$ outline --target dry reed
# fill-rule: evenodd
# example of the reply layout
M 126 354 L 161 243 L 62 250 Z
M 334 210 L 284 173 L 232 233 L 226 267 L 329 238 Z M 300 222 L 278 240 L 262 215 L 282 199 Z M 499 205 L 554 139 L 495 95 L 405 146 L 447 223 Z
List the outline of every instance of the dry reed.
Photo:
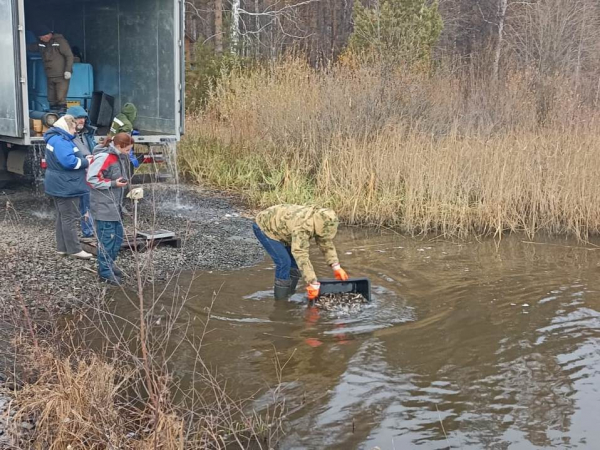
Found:
M 96 355 L 72 357 L 62 357 L 48 347 L 23 353 L 33 357 L 28 361 L 29 368 L 38 373 L 33 383 L 25 383 L 21 390 L 14 391 L 15 403 L 18 409 L 13 421 L 15 435 L 19 436 L 21 423 L 32 421 L 35 425 L 35 431 L 31 437 L 32 448 L 43 448 L 48 450 L 74 448 L 96 449 L 117 448 L 153 448 L 156 439 L 156 448 L 175 450 L 183 445 L 182 433 L 183 421 L 175 416 L 165 415 L 161 417 L 161 422 L 150 436 L 140 436 L 130 431 L 139 428 L 139 422 L 145 422 L 142 412 L 132 407 L 123 395 L 136 377 L 135 371 L 122 364 L 105 361 Z
M 411 233 L 439 232 L 445 235 L 492 234 L 511 232 L 571 234 L 583 239 L 598 232 L 600 225 L 600 204 L 595 200 L 600 194 L 593 179 L 600 168 L 597 145 L 600 123 L 596 101 L 581 86 L 576 90 L 568 78 L 542 79 L 534 73 L 514 73 L 498 84 L 441 70 L 435 75 L 341 65 L 319 73 L 297 61 L 286 61 L 250 74 L 233 73 L 223 79 L 210 98 L 205 112 L 187 118 L 187 135 L 179 150 L 181 169 L 188 179 L 213 183 L 220 187 L 241 190 L 257 207 L 283 202 L 324 204 L 334 208 L 348 223 L 395 227 Z

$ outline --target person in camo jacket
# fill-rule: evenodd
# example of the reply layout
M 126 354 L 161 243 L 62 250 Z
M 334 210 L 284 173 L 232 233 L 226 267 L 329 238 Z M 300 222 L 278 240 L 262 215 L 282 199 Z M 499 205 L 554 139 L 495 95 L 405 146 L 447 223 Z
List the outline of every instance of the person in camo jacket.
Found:
M 318 246 L 325 257 L 327 264 L 332 267 L 337 280 L 348 280 L 348 274 L 341 268 L 333 240 L 337 232 L 339 221 L 334 211 L 330 209 L 298 205 L 283 204 L 273 206 L 257 214 L 253 229 L 255 235 L 272 259 L 276 267 L 274 290 L 275 299 L 282 299 L 294 293 L 301 274 L 307 285 L 307 290 L 309 301 L 318 298 L 320 286 L 309 258 L 310 239 L 314 238 Z
M 112 137 L 119 133 L 126 133 L 130 135 L 134 134 L 134 123 L 137 117 L 137 108 L 132 102 L 128 102 L 123 105 L 120 113 L 116 116 L 114 118 L 109 130 L 108 137 Z M 135 155 L 132 147 L 129 153 L 128 178 L 131 180 L 136 169 L 140 167 L 140 163 Z

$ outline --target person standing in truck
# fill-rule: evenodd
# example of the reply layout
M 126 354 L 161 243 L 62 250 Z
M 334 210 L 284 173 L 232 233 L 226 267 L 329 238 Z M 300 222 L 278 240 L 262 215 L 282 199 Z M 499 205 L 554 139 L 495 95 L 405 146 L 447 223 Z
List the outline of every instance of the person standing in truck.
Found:
M 96 145 L 94 137 L 96 129 L 89 124 L 88 114 L 82 106 L 72 106 L 67 110 L 67 114 L 73 116 L 76 121 L 76 133 L 73 142 L 84 157 L 91 156 Z M 83 237 L 88 238 L 93 237 L 94 231 L 92 217 L 90 211 L 90 193 L 88 188 L 88 192 L 81 197 L 80 207 L 81 217 L 81 229 Z
M 333 270 L 336 280 L 348 280 L 348 274 L 341 268 L 333 240 L 337 232 L 339 220 L 332 209 L 300 205 L 282 204 L 270 207 L 257 214 L 253 229 L 255 235 L 275 263 L 275 270 L 274 293 L 275 299 L 282 299 L 294 293 L 301 274 L 307 285 L 307 292 L 309 300 L 317 299 L 321 287 L 309 258 L 309 249 L 310 239 L 313 238 Z
M 46 143 L 45 156 L 47 166 L 44 181 L 45 192 L 53 198 L 57 210 L 56 231 L 57 252 L 61 255 L 68 255 L 83 259 L 90 259 L 93 255 L 82 250 L 77 231 L 77 225 L 80 219 L 79 204 L 82 196 L 89 191 L 86 181 L 86 169 L 89 165 L 91 157 L 85 158 L 73 143 L 74 136 L 76 131 L 76 122 L 73 116 L 65 115 L 55 122 L 52 128 L 43 135 Z
M 122 207 L 124 196 L 124 189 L 128 183 L 127 176 L 128 154 L 134 143 L 133 138 L 126 133 L 118 133 L 114 137 L 108 138 L 94 149 L 93 159 L 87 173 L 87 181 L 91 187 L 91 211 L 94 218 L 98 239 L 98 250 L 97 257 L 99 278 L 104 282 L 117 286 L 121 284 L 123 273 L 115 264 L 123 240 Z
M 49 105 L 51 110 L 66 111 L 67 107 L 67 102 L 66 100 L 73 69 L 74 57 L 69 44 L 63 35 L 54 33 L 51 28 L 44 26 L 40 26 L 36 31 L 38 42 L 29 46 L 28 49 L 32 51 L 38 51 L 41 55 L 47 79 L 47 93 Z

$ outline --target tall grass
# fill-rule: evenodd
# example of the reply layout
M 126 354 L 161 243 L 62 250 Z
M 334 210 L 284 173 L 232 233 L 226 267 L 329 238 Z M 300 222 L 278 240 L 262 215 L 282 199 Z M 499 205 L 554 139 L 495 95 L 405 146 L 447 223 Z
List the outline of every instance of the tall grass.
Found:
M 489 234 L 510 231 L 565 233 L 585 238 L 598 232 L 600 225 L 600 189 L 594 181 L 600 165 L 597 140 L 600 130 L 597 92 L 579 83 L 577 87 L 566 78 L 542 79 L 532 72 L 514 73 L 498 84 L 440 69 L 437 74 L 409 73 L 382 67 L 359 67 L 348 62 L 324 71 L 315 71 L 299 61 L 290 60 L 250 73 L 231 72 L 213 92 L 205 111 L 187 118 L 187 134 L 179 149 L 181 171 L 190 179 L 212 183 L 220 187 L 239 190 L 257 207 L 281 202 L 316 203 L 332 207 L 349 223 L 393 227 L 412 233 L 439 232 L 448 235 Z

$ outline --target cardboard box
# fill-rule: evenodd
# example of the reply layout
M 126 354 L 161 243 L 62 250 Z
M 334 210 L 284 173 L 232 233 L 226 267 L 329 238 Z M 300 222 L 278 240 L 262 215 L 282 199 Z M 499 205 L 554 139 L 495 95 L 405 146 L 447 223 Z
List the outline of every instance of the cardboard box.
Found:
M 36 133 L 41 133 L 43 128 L 42 120 L 38 119 L 30 119 L 30 124 L 31 122 L 30 128 Z

